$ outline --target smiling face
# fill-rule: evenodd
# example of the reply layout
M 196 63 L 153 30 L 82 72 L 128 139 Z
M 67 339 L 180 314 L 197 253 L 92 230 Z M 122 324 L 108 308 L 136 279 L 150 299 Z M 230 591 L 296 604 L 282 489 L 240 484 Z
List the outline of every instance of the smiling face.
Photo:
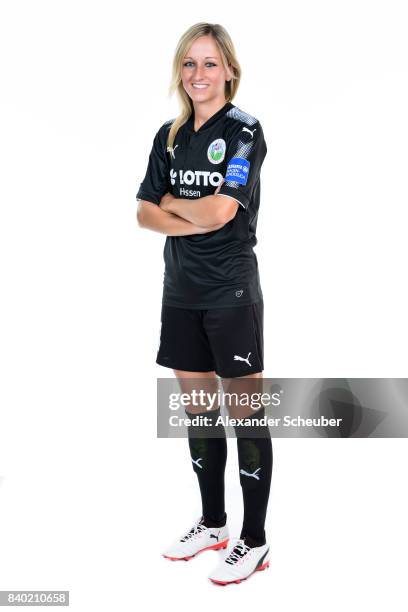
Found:
M 188 50 L 182 62 L 181 75 L 183 87 L 194 103 L 210 103 L 216 105 L 225 103 L 225 81 L 231 80 L 232 74 L 230 70 L 225 71 L 221 58 L 220 52 L 214 39 L 210 36 L 202 36 L 194 41 Z

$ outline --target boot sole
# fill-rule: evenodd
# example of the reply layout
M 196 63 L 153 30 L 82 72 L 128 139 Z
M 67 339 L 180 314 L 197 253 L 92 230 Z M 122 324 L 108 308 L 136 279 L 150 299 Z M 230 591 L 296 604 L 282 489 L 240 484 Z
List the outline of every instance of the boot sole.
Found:
M 251 576 L 256 572 L 258 571 L 262 571 L 269 567 L 270 562 L 268 561 L 265 563 L 257 568 L 246 577 L 243 578 L 230 581 L 220 581 L 210 578 L 211 581 L 216 584 L 223 586 L 225 586 L 229 584 L 238 584 L 245 580 Z
M 199 554 L 207 550 L 218 550 L 227 548 L 228 542 L 229 542 L 229 538 L 225 540 L 214 545 L 209 546 L 198 551 L 194 554 L 189 556 L 183 557 L 174 557 L 168 556 L 163 554 L 162 556 L 167 559 L 174 561 L 183 560 L 187 561 L 193 558 Z

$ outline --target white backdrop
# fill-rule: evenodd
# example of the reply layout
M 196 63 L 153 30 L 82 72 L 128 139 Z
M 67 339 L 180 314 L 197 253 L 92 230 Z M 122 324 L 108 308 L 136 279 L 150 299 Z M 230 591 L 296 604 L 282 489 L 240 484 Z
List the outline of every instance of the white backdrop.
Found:
M 232 36 L 244 74 L 235 104 L 261 120 L 269 150 L 262 171 L 262 196 L 256 246 L 265 304 L 265 377 L 405 377 L 407 329 L 406 246 L 408 103 L 406 16 L 404 2 L 388 1 L 225 3 L 208 1 L 202 9 L 187 1 L 170 4 L 123 2 L 15 2 L 0 4 L 1 322 L 0 506 L 0 590 L 69 589 L 73 611 L 135 610 L 143 598 L 167 608 L 205 610 L 220 600 L 227 605 L 265 603 L 282 612 L 296 609 L 334 612 L 346 609 L 406 610 L 405 572 L 407 543 L 406 440 L 275 440 L 273 484 L 266 531 L 272 552 L 270 569 L 241 584 L 222 589 L 207 581 L 219 553 L 207 553 L 188 563 L 170 563 L 160 557 L 161 549 L 195 521 L 200 511 L 198 489 L 185 440 L 156 440 L 155 378 L 173 375 L 155 364 L 160 322 L 164 236 L 137 227 L 135 194 L 144 175 L 153 138 L 162 123 L 178 114 L 177 102 L 167 96 L 173 52 L 181 34 L 198 20 L 223 24 Z M 234 439 L 228 441 L 227 506 L 232 534 L 239 535 L 242 507 Z

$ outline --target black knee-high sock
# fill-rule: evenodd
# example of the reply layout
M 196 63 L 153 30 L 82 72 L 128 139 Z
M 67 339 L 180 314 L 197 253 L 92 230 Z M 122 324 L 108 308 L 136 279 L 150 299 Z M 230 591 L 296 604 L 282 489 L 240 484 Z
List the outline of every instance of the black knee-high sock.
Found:
M 240 474 L 240 482 L 243 494 L 244 518 L 240 538 L 245 540 L 250 546 L 259 546 L 265 544 L 265 523 L 271 482 L 273 458 L 271 438 L 268 426 L 259 426 L 254 424 L 250 427 L 235 427 Z M 255 412 L 252 418 L 260 419 L 265 416 L 264 408 Z
M 194 471 L 197 475 L 201 494 L 202 506 L 202 512 L 204 519 L 204 524 L 208 527 L 217 527 L 225 525 L 226 520 L 225 505 L 225 499 L 224 476 L 227 457 L 227 444 L 224 426 L 221 424 L 215 425 L 220 412 L 220 408 L 196 415 L 185 411 L 189 418 L 200 416 L 205 416 L 213 422 L 209 431 L 199 426 L 188 425 L 188 435 L 190 452 Z

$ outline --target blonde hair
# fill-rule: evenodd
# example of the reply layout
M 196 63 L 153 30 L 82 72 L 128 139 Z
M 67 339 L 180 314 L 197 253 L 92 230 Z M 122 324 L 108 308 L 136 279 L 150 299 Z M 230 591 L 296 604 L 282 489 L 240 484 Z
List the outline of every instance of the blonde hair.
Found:
M 176 91 L 181 108 L 181 112 L 172 123 L 167 140 L 167 146 L 172 147 L 177 133 L 180 127 L 188 120 L 192 113 L 193 109 L 192 101 L 186 92 L 183 86 L 181 76 L 181 71 L 183 59 L 194 40 L 202 36 L 212 36 L 218 47 L 223 65 L 226 70 L 229 68 L 232 74 L 232 80 L 225 82 L 225 94 L 226 102 L 230 102 L 235 96 L 238 89 L 241 76 L 241 68 L 237 59 L 235 49 L 231 38 L 225 28 L 218 24 L 212 24 L 204 22 L 200 22 L 190 27 L 181 37 L 177 45 L 173 61 L 173 66 L 171 83 L 169 89 L 170 96 Z

